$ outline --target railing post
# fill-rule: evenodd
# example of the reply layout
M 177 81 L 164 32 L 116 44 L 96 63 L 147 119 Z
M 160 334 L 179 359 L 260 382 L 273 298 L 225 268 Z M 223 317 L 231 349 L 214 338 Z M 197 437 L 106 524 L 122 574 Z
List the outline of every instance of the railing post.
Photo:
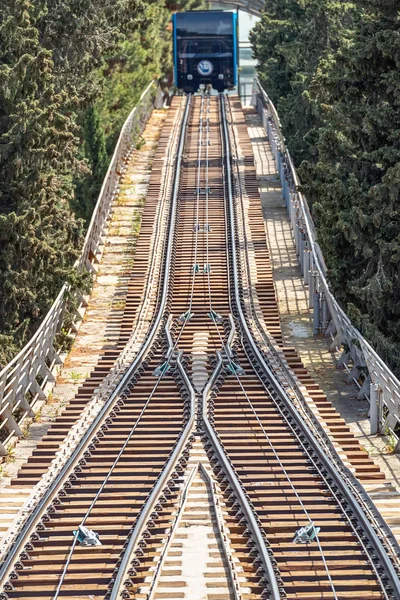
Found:
M 321 305 L 322 315 L 321 328 L 323 332 L 327 329 L 330 319 L 329 309 L 327 300 L 326 295 L 323 291 L 321 294 Z
M 380 403 L 381 391 L 380 386 L 372 382 L 370 384 L 370 432 L 372 436 L 378 433 L 380 429 Z
M 278 147 L 277 154 L 277 160 L 278 170 L 282 188 L 282 192 L 283 192 L 282 179 L 282 171 L 283 167 L 282 162 L 282 156 L 281 152 Z
M 9 434 L 13 434 L 18 436 L 22 436 L 22 431 L 17 423 L 14 419 L 12 415 L 12 408 L 8 407 L 7 409 L 3 411 L 2 416 L 2 421 L 6 421 L 5 428 Z M 4 455 L 4 446 L 2 443 L 2 447 L 0 450 L 0 455 Z
M 289 184 L 288 187 L 288 198 L 287 207 L 289 222 L 291 223 L 292 218 L 293 204 L 293 199 L 292 194 L 289 188 Z
M 320 331 L 320 293 L 316 290 L 315 290 L 313 298 L 313 331 L 314 335 L 318 335 Z
M 306 237 L 304 231 L 302 231 L 300 235 L 300 246 L 299 259 L 301 272 L 304 277 L 305 268 L 304 263 L 304 257 L 307 243 L 306 242 Z
M 309 278 L 309 307 L 310 309 L 314 308 L 315 291 L 316 292 L 318 292 L 318 287 L 317 283 L 318 277 L 318 273 L 319 272 L 314 269 L 312 264 L 310 265 Z
M 303 272 L 303 279 L 304 285 L 309 285 L 309 279 L 310 273 L 309 275 L 310 267 L 310 251 L 308 241 L 306 241 L 304 252 L 303 261 L 304 265 Z
M 284 180 L 283 195 L 288 213 L 290 213 L 290 192 L 289 183 L 286 175 L 285 173 Z
M 291 226 L 293 238 L 295 239 L 295 228 L 297 216 L 296 212 L 297 207 L 296 200 L 296 196 L 292 194 L 292 198 L 291 217 Z
M 299 256 L 300 248 L 300 222 L 298 218 L 295 219 L 294 235 L 295 247 L 297 256 Z
M 267 117 L 266 118 L 266 126 L 267 138 L 270 143 L 271 141 L 271 125 Z

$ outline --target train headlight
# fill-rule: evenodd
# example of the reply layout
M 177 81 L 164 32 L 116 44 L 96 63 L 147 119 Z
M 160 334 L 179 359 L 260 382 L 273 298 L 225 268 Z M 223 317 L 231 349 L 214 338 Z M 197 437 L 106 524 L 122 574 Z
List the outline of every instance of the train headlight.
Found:
M 193 75 L 192 74 L 188 74 L 187 77 L 188 80 L 193 80 Z
M 219 80 L 223 80 L 224 79 L 224 75 L 223 74 L 219 74 L 218 77 Z

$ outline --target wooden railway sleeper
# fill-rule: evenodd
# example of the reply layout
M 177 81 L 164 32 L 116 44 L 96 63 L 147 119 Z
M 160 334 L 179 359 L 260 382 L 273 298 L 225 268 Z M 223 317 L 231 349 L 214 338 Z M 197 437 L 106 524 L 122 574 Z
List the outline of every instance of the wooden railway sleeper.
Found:
M 177 490 L 175 483 L 178 477 L 177 472 L 173 472 L 165 486 L 159 499 L 159 504 L 156 505 L 157 512 L 153 512 L 150 519 L 146 524 L 146 529 L 142 536 L 148 539 L 152 536 L 151 529 L 156 527 L 156 520 L 162 518 L 166 514 L 168 515 L 170 509 L 164 508 L 163 504 L 167 506 L 167 497 L 171 496 L 173 492 L 177 496 Z M 131 577 L 137 575 L 137 568 L 139 568 L 141 564 L 140 559 L 136 551 L 136 555 L 132 560 L 128 573 Z M 186 465 L 189 454 L 189 447 L 192 443 L 189 441 L 185 448 L 179 461 L 180 466 Z M 122 597 L 129 598 L 131 594 L 127 593 L 129 587 L 133 587 L 133 582 L 128 579 L 123 582 Z M 110 597 L 112 587 L 109 587 L 108 593 L 107 593 L 105 598 Z M 142 545 L 143 540 L 141 540 L 138 545 L 143 549 L 147 546 Z M 125 581 L 130 581 L 132 582 L 132 586 L 127 586 Z M 182 480 L 178 489 L 182 490 L 183 481 Z M 135 567 L 133 575 L 132 571 L 132 567 Z M 144 552 L 141 556 L 144 557 Z M 154 517 L 156 514 L 156 519 Z
M 329 486 L 334 492 L 339 490 L 335 484 L 327 469 L 324 469 L 323 473 L 326 481 Z M 364 534 L 364 530 L 359 524 L 358 519 L 356 519 L 356 525 L 354 522 L 354 529 L 362 540 L 365 541 L 368 539 Z M 292 427 L 299 439 L 303 439 L 305 442 L 305 437 L 303 433 L 300 428 L 292 425 Z M 386 576 L 381 576 L 381 580 L 383 585 L 388 589 L 388 580 Z M 288 422 L 292 422 L 294 420 L 289 417 L 287 417 Z M 313 460 L 314 464 L 316 459 L 314 456 Z M 266 378 L 260 377 L 260 381 L 261 380 Z

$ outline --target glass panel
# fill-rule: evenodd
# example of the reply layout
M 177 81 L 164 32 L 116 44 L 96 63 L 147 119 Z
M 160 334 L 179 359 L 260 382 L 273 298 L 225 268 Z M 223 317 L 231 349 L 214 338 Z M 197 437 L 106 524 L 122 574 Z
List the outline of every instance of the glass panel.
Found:
M 233 34 L 233 19 L 231 13 L 216 12 L 210 11 L 196 11 L 191 13 L 177 13 L 176 17 L 177 29 L 177 35 L 178 39 L 188 37 L 209 35 L 222 36 L 228 36 Z
M 251 63 L 251 64 L 255 63 L 255 59 L 253 57 L 253 52 L 251 47 L 239 47 L 239 56 L 241 64 L 246 63 L 246 64 Z
M 243 11 L 239 9 L 239 42 L 249 42 L 249 34 L 251 30 L 260 19 L 259 17 L 253 15 Z
M 222 39 L 214 40 L 211 38 L 204 38 L 202 39 L 180 40 L 179 45 L 179 58 L 199 58 L 207 57 L 211 54 L 216 58 L 233 57 L 232 44 L 232 40 L 226 40 Z
M 252 80 L 255 76 L 255 73 L 256 71 L 254 66 L 241 66 L 240 71 L 240 75 L 241 79 L 251 78 Z

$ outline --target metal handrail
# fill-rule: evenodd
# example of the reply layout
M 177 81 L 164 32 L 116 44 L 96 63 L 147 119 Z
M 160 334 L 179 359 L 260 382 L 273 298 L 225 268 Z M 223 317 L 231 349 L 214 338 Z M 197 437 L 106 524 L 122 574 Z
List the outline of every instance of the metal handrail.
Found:
M 343 355 L 348 355 L 351 359 L 357 375 L 362 369 L 367 368 L 369 376 L 364 382 L 359 395 L 370 396 L 371 408 L 371 430 L 374 434 L 378 431 L 385 432 L 388 427 L 393 431 L 399 422 L 400 408 L 400 381 L 363 336 L 351 322 L 349 318 L 332 293 L 327 277 L 327 271 L 321 250 L 317 241 L 317 235 L 306 198 L 299 190 L 300 182 L 282 133 L 279 119 L 275 106 L 257 79 L 254 80 L 254 98 L 259 100 L 257 107 L 266 129 L 273 152 L 276 157 L 288 210 L 291 220 L 296 248 L 302 265 L 307 264 L 303 254 L 308 253 L 311 258 L 310 270 L 304 270 L 305 283 L 315 279 L 309 287 L 310 295 L 309 306 L 320 311 L 325 303 L 330 322 L 322 323 L 319 329 L 330 333 L 333 338 L 332 349 L 344 347 Z M 400 450 L 400 442 L 397 449 Z
M 37 400 L 45 400 L 55 380 L 53 373 L 56 367 L 62 364 L 62 359 L 54 348 L 56 335 L 61 330 L 64 314 L 69 302 L 70 287 L 65 284 L 37 330 L 21 351 L 0 371 L 0 417 L 7 434 L 0 444 L 0 455 L 6 455 L 6 445 L 13 435 L 23 435 L 20 426 L 25 417 L 34 415 L 34 405 Z M 137 134 L 143 129 L 158 93 L 156 84 L 152 81 L 144 91 L 138 103 L 129 115 L 123 126 L 91 219 L 80 257 L 75 266 L 80 270 L 86 269 L 90 271 L 95 271 L 93 263 L 99 259 L 106 227 L 113 201 L 118 191 L 118 183 L 124 168 L 123 164 Z M 82 319 L 85 304 L 82 299 L 72 326 L 77 329 L 76 323 Z M 29 391 L 33 400 L 28 402 L 27 395 Z M 14 415 L 18 407 L 20 416 Z
M 164 283 L 161 296 L 159 311 L 157 316 L 142 347 L 119 383 L 86 431 L 70 457 L 53 480 L 36 506 L 28 517 L 21 531 L 17 533 L 16 538 L 0 569 L 0 584 L 4 584 L 12 568 L 28 537 L 33 531 L 50 504 L 58 492 L 59 488 L 63 485 L 99 430 L 108 415 L 112 410 L 118 397 L 122 394 L 126 386 L 143 361 L 150 350 L 153 342 L 159 330 L 168 296 L 168 282 L 171 260 L 173 235 L 169 235 L 168 240 L 168 247 Z M 177 172 L 179 172 L 182 158 L 183 140 L 185 136 L 186 127 L 190 106 L 190 100 L 188 100 L 183 118 L 181 141 L 179 153 L 177 159 Z M 175 192 L 170 219 L 170 231 L 174 231 L 176 215 L 176 197 Z

